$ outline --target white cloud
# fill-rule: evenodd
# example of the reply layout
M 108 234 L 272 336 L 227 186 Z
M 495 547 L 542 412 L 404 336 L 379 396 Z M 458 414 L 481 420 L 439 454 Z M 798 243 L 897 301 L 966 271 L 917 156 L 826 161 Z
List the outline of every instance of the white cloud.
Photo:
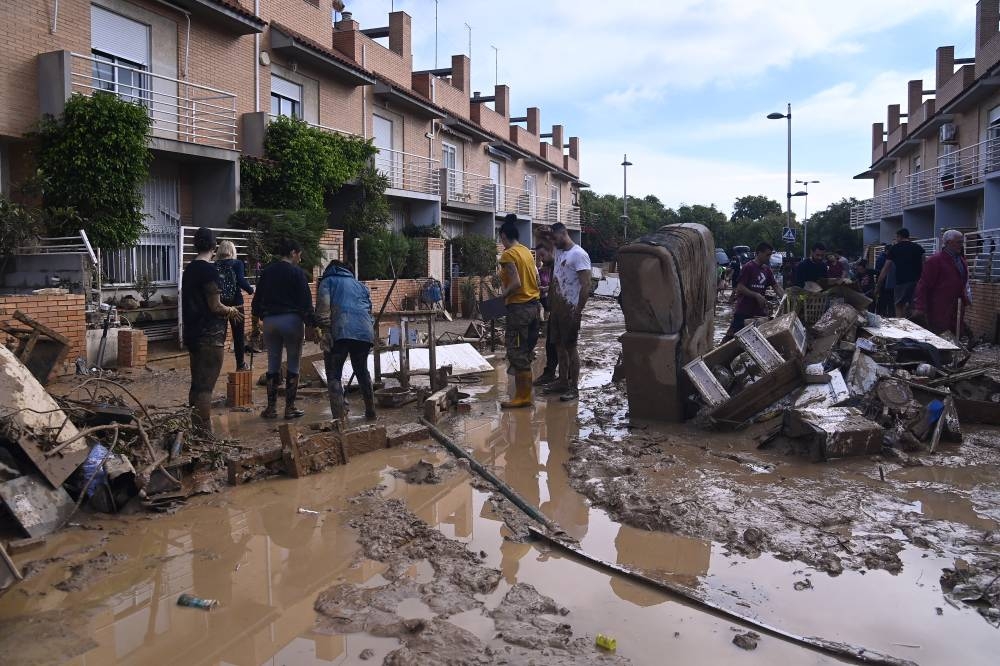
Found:
M 885 121 L 888 104 L 900 103 L 905 114 L 906 108 L 907 81 L 922 79 L 927 87 L 933 87 L 933 70 L 907 73 L 884 71 L 868 82 L 843 81 L 834 84 L 803 100 L 792 100 L 793 130 L 798 137 L 807 136 L 841 135 L 845 132 L 858 133 L 867 136 L 865 131 L 874 122 Z M 759 109 L 736 121 L 719 123 L 695 129 L 686 135 L 688 139 L 697 140 L 758 136 L 768 134 L 783 134 L 786 130 L 784 122 L 776 123 L 767 119 L 766 115 L 772 111 L 786 111 L 783 106 L 779 108 Z
M 749 194 L 762 194 L 779 201 L 785 207 L 786 170 L 767 170 L 756 164 L 732 160 L 701 158 L 663 152 L 650 145 L 615 143 L 598 140 L 583 144 L 586 157 L 581 176 L 598 193 L 622 194 L 622 156 L 626 151 L 632 164 L 628 171 L 629 192 L 635 196 L 656 195 L 666 206 L 676 207 L 682 204 L 714 205 L 729 215 L 735 198 Z M 857 181 L 842 173 L 821 170 L 810 173 L 810 179 L 819 180 L 820 184 L 811 186 L 808 202 L 810 211 L 820 210 L 844 197 L 866 198 L 871 196 L 871 181 Z M 801 198 L 793 198 L 793 210 L 801 220 L 806 202 Z
M 500 49 L 501 79 L 510 84 L 518 107 L 543 104 L 554 95 L 583 94 L 597 90 L 612 101 L 634 89 L 654 91 L 682 90 L 717 84 L 744 86 L 771 69 L 785 67 L 797 60 L 825 54 L 842 55 L 860 50 L 858 39 L 928 14 L 940 15 L 940 22 L 961 22 L 971 30 L 974 3 L 943 3 L 938 0 L 843 0 L 839 2 L 803 2 L 799 0 L 633 0 L 617 4 L 587 0 L 511 1 L 500 4 L 483 0 L 441 0 L 439 8 L 439 64 L 448 63 L 451 53 L 467 51 L 466 22 L 473 26 L 473 81 L 476 88 L 490 90 L 494 76 L 492 44 Z M 434 6 L 426 0 L 399 0 L 394 6 L 413 15 L 414 54 L 419 68 L 434 65 Z M 350 7 L 365 28 L 384 24 L 390 3 L 369 1 Z

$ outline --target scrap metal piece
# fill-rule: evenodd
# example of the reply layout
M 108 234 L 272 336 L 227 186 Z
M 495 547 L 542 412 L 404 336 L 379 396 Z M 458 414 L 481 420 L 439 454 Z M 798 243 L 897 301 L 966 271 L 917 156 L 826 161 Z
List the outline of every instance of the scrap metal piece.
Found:
M 46 483 L 35 475 L 26 475 L 0 485 L 0 498 L 18 523 L 29 537 L 37 537 L 49 534 L 59 528 L 73 512 L 75 505 L 65 490 L 61 486 L 54 489 L 49 488 Z

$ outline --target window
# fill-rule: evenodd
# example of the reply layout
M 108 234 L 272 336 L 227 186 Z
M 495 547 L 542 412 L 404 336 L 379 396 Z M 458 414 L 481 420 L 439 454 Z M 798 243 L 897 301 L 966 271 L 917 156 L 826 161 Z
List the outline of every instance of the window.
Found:
M 442 141 L 442 164 L 448 170 L 447 179 L 448 195 L 451 196 L 462 193 L 463 189 L 463 184 L 461 179 L 456 172 L 457 168 L 457 150 L 456 146 Z
M 537 178 L 535 174 L 526 174 L 524 177 L 524 190 L 526 191 L 527 203 L 527 210 L 524 212 L 529 215 L 534 216 L 535 212 L 536 194 L 536 180 Z
M 91 50 L 94 60 L 92 73 L 95 88 L 114 93 L 126 101 L 149 105 L 150 99 L 150 78 L 143 73 L 150 70 L 150 26 L 96 6 L 91 6 L 91 31 L 92 41 Z
M 502 189 L 502 171 L 500 163 L 496 161 L 490 161 L 489 166 L 489 175 L 494 191 L 494 196 L 495 210 L 499 211 L 503 202 Z
M 271 79 L 271 117 L 286 116 L 302 119 L 302 86 L 272 74 Z

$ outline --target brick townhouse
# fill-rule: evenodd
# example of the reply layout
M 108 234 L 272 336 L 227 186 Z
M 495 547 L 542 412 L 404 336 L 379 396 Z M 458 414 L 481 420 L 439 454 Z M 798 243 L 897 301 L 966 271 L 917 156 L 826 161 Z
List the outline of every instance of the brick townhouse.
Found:
M 579 236 L 579 141 L 557 125 L 543 133 L 540 110 L 531 107 L 520 116 L 512 116 L 509 87 L 500 85 L 487 97 L 470 90 L 471 63 L 466 56 L 453 56 L 450 68 L 413 72 L 410 16 L 400 11 L 388 15 L 388 26 L 362 29 L 338 0 L 29 0 L 0 4 L 0 187 L 6 193 L 32 169 L 23 136 L 43 113 L 59 113 L 70 94 L 108 90 L 147 107 L 153 119 L 151 176 L 143 189 L 148 227 L 136 247 L 102 254 L 102 281 L 105 288 L 127 288 L 145 273 L 166 292 L 176 283 L 182 259 L 177 239 L 179 226 L 223 226 L 229 214 L 239 207 L 239 156 L 261 154 L 265 124 L 276 115 L 293 115 L 325 130 L 372 138 L 379 151 L 375 164 L 389 179 L 394 226 L 440 224 L 448 236 L 473 233 L 493 236 L 496 221 L 509 212 L 517 214 L 528 241 L 535 225 L 563 221 Z M 437 261 L 430 272 L 442 278 L 445 268 Z
M 932 88 L 919 79 L 907 83 L 905 112 L 901 104 L 888 105 L 886 121 L 872 124 L 872 166 L 855 178 L 873 180 L 874 196 L 851 209 L 851 227 L 862 230 L 864 244 L 874 248 L 891 241 L 899 227 L 909 228 L 912 237 L 930 253 L 939 247 L 941 234 L 950 228 L 966 232 L 966 253 L 973 271 L 973 306 L 968 318 L 976 335 L 997 336 L 997 314 L 1000 309 L 1000 254 L 995 253 L 1000 236 L 1000 0 L 981 0 L 977 3 L 974 55 L 957 58 L 954 46 L 940 46 L 936 53 L 935 80 Z

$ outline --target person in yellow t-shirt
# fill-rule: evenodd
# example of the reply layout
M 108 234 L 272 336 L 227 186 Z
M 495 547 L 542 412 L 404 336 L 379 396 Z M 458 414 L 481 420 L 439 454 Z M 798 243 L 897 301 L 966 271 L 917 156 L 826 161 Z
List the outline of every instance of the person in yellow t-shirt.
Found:
M 501 404 L 504 409 L 530 406 L 533 402 L 531 364 L 534 358 L 534 350 L 539 336 L 540 316 L 540 294 L 537 268 L 529 250 L 519 242 L 519 233 L 516 225 L 517 217 L 512 214 L 507 216 L 500 230 L 500 240 L 505 249 L 500 258 L 500 277 L 507 311 L 505 323 L 505 345 L 509 366 L 513 370 L 516 390 L 514 398 Z

